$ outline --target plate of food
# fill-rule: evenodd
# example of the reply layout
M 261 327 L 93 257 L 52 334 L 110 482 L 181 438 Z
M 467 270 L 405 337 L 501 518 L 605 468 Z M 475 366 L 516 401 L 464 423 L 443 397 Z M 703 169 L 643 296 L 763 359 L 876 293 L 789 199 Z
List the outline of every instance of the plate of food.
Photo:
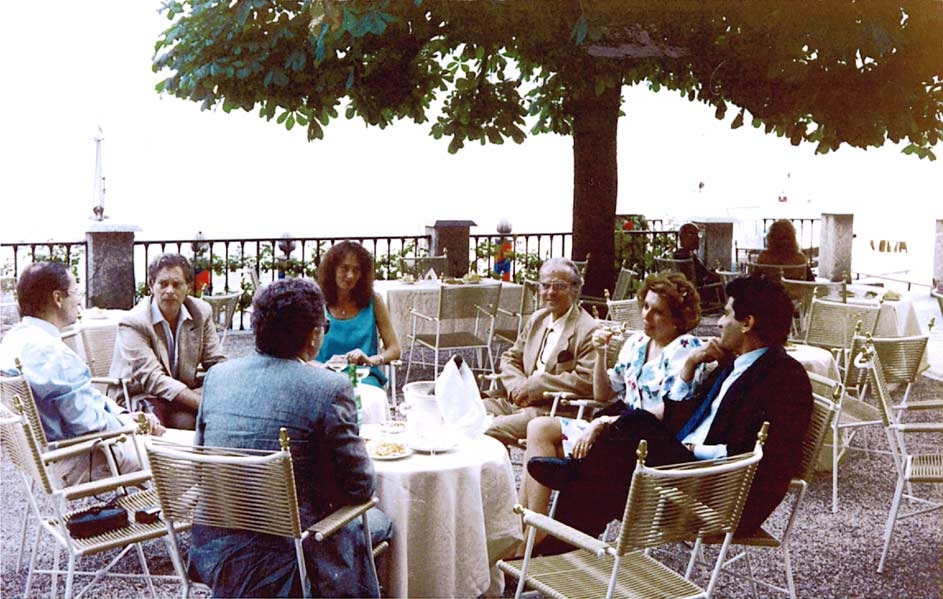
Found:
M 379 425 L 382 432 L 389 434 L 397 434 L 401 433 L 405 431 L 406 423 L 401 421 L 390 420 L 382 423 Z
M 470 273 L 461 278 L 463 282 L 469 284 L 476 284 L 481 282 L 481 276 L 476 273 Z
M 413 284 L 416 282 L 416 278 L 413 275 L 409 274 L 404 274 L 400 279 L 401 282 L 405 284 Z
M 406 444 L 386 439 L 377 439 L 366 442 L 368 455 L 375 460 L 395 460 L 407 457 L 413 453 L 413 452 Z
M 887 301 L 898 301 L 901 299 L 901 295 L 897 292 L 892 290 L 890 290 L 884 293 L 883 299 Z

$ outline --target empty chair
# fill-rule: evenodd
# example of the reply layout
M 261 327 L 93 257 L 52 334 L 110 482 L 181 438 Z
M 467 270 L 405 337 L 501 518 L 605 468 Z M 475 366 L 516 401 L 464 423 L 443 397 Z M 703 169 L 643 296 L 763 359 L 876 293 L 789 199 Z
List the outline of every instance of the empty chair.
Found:
M 780 280 L 795 305 L 796 311 L 794 316 L 793 337 L 802 338 L 805 334 L 807 317 L 813 297 L 824 298 L 834 295 L 844 297 L 840 290 L 844 287 L 844 283 L 822 283 L 810 281 L 792 279 L 787 277 Z
M 410 346 L 407 364 L 406 382 L 408 382 L 413 362 L 417 361 L 417 346 L 433 351 L 434 377 L 438 377 L 441 351 L 452 353 L 459 350 L 476 350 L 479 370 L 494 372 L 494 361 L 491 347 L 496 311 L 499 304 L 501 288 L 500 284 L 480 284 L 476 285 L 441 285 L 435 314 L 425 314 L 414 308 L 409 308 L 412 319 L 411 331 L 407 336 Z M 482 352 L 487 354 L 487 365 L 483 361 Z
M 225 345 L 226 338 L 229 332 L 232 328 L 233 317 L 243 294 L 239 292 L 221 295 L 206 295 L 201 298 L 211 305 L 213 320 L 216 330 L 219 335 L 221 347 Z
M 892 407 L 900 414 L 907 410 L 943 408 L 943 397 L 914 403 L 909 401 L 909 396 L 912 385 L 921 374 L 921 365 L 929 340 L 929 335 L 921 335 L 901 337 L 873 337 L 866 335 L 863 344 L 872 346 L 877 353 L 885 382 L 889 385 L 896 385 L 903 388 L 898 400 L 892 400 Z M 852 363 L 849 367 L 849 374 L 847 378 L 853 378 L 862 385 L 862 395 L 867 393 L 866 379 Z
M 808 320 L 803 339 L 804 343 L 834 351 L 841 370 L 847 364 L 846 355 L 853 339 L 856 334 L 874 333 L 879 323 L 880 303 L 852 304 L 824 300 L 814 297 L 810 304 Z
M 118 337 L 118 323 L 111 323 L 101 326 L 83 326 L 79 333 L 84 351 L 84 355 L 92 376 L 92 383 L 101 386 L 101 391 L 107 391 L 108 387 L 115 387 L 121 391 L 114 394 L 118 403 L 131 410 L 137 410 L 138 406 L 134 405 L 128 391 L 128 385 L 131 379 L 114 377 L 110 375 L 110 368 L 112 364 Z
M 877 398 L 887 439 L 893 453 L 897 480 L 885 528 L 883 548 L 877 571 L 884 572 L 894 530 L 898 521 L 943 508 L 939 495 L 931 498 L 915 495 L 910 487 L 915 483 L 943 486 L 943 455 L 936 446 L 936 452 L 911 452 L 907 447 L 904 438 L 912 434 L 943 433 L 943 421 L 911 423 L 900 423 L 895 421 L 887 391 L 879 356 L 872 346 L 868 346 L 853 358 L 855 367 L 865 370 L 871 391 Z M 913 507 L 912 511 L 901 513 L 901 502 L 906 498 Z
M 627 298 L 632 291 L 638 276 L 636 271 L 621 266 L 612 291 L 607 288 L 603 289 L 603 297 L 585 295 L 581 295 L 579 299 L 581 306 L 587 309 L 594 307 L 601 309 L 611 300 L 623 300 Z
M 150 481 L 150 472 L 145 470 L 98 479 L 91 483 L 62 486 L 52 467 L 60 460 L 82 456 L 125 438 L 86 438 L 49 452 L 42 449 L 39 432 L 25 412 L 21 395 L 15 394 L 12 399 L 18 412 L 10 412 L 5 401 L 0 406 L 0 432 L 4 453 L 22 477 L 25 491 L 29 497 L 29 508 L 39 521 L 31 557 L 23 596 L 29 596 L 34 576 L 38 574 L 50 574 L 52 578 L 51 596 L 58 596 L 57 584 L 59 574 L 65 574 L 66 579 L 63 597 L 72 598 L 75 576 L 92 576 L 91 580 L 80 595 L 105 576 L 144 579 L 152 597 L 155 593 L 153 579 L 179 581 L 178 576 L 157 576 L 150 573 L 141 543 L 167 536 L 167 528 L 158 520 L 150 523 L 138 522 L 134 516 L 137 511 L 155 506 L 158 497 L 153 489 L 141 490 Z M 66 525 L 69 518 L 87 506 L 86 500 L 96 498 L 100 501 L 106 497 L 114 497 L 117 505 L 128 513 L 128 525 L 90 536 L 75 536 Z M 97 571 L 76 570 L 81 558 L 110 550 L 120 550 L 104 569 Z M 132 549 L 136 550 L 142 573 L 115 573 L 110 570 Z M 52 568 L 42 569 L 36 565 L 40 547 L 50 547 L 50 543 L 40 544 L 40 538 L 45 533 L 50 537 L 54 554 Z M 67 554 L 66 570 L 59 567 L 59 554 L 63 549 Z M 175 532 L 183 531 L 187 524 L 176 524 Z M 135 595 L 139 591 L 129 590 L 128 595 Z
M 174 527 L 183 524 L 199 524 L 290 538 L 293 542 L 300 580 L 299 585 L 305 597 L 312 596 L 302 544 L 309 537 L 322 541 L 354 520 L 360 517 L 365 542 L 375 555 L 387 547 L 386 542 L 376 548 L 372 547 L 366 512 L 379 502 L 376 497 L 362 504 L 342 507 L 305 530 L 301 525 L 288 433 L 281 427 L 280 450 L 276 451 L 177 445 L 153 439 L 147 443 L 146 452 L 151 466 L 166 529 L 172 540 L 170 544 L 175 568 L 185 582 L 184 597 L 188 596 L 190 584 Z M 369 560 L 374 579 L 376 575 L 373 560 Z
M 497 308 L 497 318 L 511 324 L 511 326 L 499 328 L 496 324 L 494 339 L 511 344 L 515 342 L 525 323 L 539 307 L 539 290 L 538 281 L 526 279 L 522 283 L 521 300 L 514 310 L 507 310 L 500 307 Z
M 497 565 L 500 570 L 518 580 L 515 597 L 521 597 L 525 588 L 537 590 L 544 596 L 561 597 L 709 597 L 715 588 L 719 571 L 733 537 L 757 466 L 762 456 L 762 444 L 767 428 L 765 423 L 753 452 L 727 458 L 652 468 L 645 465 L 648 444 L 643 440 L 637 449 L 638 460 L 633 474 L 622 520 L 615 543 L 605 542 L 536 512 L 516 505 L 515 511 L 521 515 L 528 535 L 523 560 L 500 560 Z M 698 553 L 703 538 L 721 534 L 723 538 L 714 569 L 705 588 L 690 580 L 696 556 L 693 552 L 686 572 L 683 576 L 660 562 L 650 550 L 670 543 L 693 542 Z M 577 547 L 575 551 L 548 557 L 532 557 L 536 532 L 538 528 Z M 586 498 L 590 510 L 592 498 Z

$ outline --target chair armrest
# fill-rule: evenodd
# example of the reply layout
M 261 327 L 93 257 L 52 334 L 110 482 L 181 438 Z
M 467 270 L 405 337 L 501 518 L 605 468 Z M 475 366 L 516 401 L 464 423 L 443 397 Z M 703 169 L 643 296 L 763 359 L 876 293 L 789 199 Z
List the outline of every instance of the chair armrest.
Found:
M 70 501 L 77 499 L 96 495 L 126 487 L 140 486 L 152 480 L 152 474 L 150 470 L 142 470 L 134 472 L 96 480 L 67 487 L 55 492 Z
M 562 405 L 588 407 L 595 409 L 602 409 L 610 405 L 608 402 L 600 402 L 593 399 L 573 399 L 561 398 L 560 402 Z
M 379 500 L 377 497 L 373 497 L 366 502 L 360 504 L 345 506 L 340 508 L 314 524 L 307 529 L 308 532 L 312 533 L 317 541 L 322 541 L 355 519 L 362 515 L 371 508 L 379 504 Z
M 121 435 L 104 438 L 98 436 L 91 438 L 59 448 L 44 452 L 41 456 L 44 463 L 49 464 L 77 455 L 88 453 L 96 447 L 104 447 L 129 440 L 134 435 L 121 434 Z
M 138 425 L 127 425 L 120 428 L 90 433 L 49 443 L 48 446 L 50 450 L 56 450 L 61 449 L 89 441 L 102 440 L 106 440 L 123 435 L 135 435 L 139 430 Z
M 508 310 L 504 308 L 498 307 L 497 309 L 497 313 L 507 316 L 516 318 L 520 316 L 520 313 L 516 311 Z
M 529 510 L 518 504 L 514 508 L 515 513 L 521 514 L 524 524 L 545 532 L 572 545 L 590 552 L 599 557 L 603 556 L 611 549 L 609 544 L 574 528 L 568 526 L 545 515 Z
M 414 308 L 410 307 L 408 312 L 415 317 L 418 317 L 424 320 L 431 322 L 436 320 L 436 317 L 429 316 L 422 313 L 418 311 Z

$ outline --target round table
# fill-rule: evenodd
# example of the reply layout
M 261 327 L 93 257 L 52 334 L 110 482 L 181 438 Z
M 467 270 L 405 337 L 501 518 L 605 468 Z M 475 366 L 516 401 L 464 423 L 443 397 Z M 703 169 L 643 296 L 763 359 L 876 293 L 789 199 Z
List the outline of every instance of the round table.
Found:
M 787 353 L 803 365 L 807 372 L 813 372 L 819 375 L 828 377 L 835 380 L 840 380 L 840 376 L 838 366 L 833 354 L 829 351 L 823 348 L 801 344 L 791 344 L 786 346 Z
M 390 552 L 382 562 L 381 579 L 386 595 L 393 597 L 476 597 L 484 593 L 500 595 L 503 579 L 493 566 L 502 555 L 522 539 L 521 522 L 511 509 L 517 500 L 512 470 L 507 450 L 495 439 L 483 435 L 461 443 L 453 449 L 432 455 L 417 452 L 403 459 L 387 461 L 374 460 L 379 506 L 393 521 L 394 531 Z

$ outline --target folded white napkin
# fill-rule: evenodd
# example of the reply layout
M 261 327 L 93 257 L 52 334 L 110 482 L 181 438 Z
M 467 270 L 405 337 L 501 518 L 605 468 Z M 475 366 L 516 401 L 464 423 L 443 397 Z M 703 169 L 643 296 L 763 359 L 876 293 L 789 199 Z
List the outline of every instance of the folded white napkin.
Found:
M 491 417 L 486 413 L 475 378 L 471 370 L 458 355 L 448 361 L 435 383 L 435 396 L 446 425 L 450 428 L 469 438 L 474 438 L 484 433 L 490 425 Z

